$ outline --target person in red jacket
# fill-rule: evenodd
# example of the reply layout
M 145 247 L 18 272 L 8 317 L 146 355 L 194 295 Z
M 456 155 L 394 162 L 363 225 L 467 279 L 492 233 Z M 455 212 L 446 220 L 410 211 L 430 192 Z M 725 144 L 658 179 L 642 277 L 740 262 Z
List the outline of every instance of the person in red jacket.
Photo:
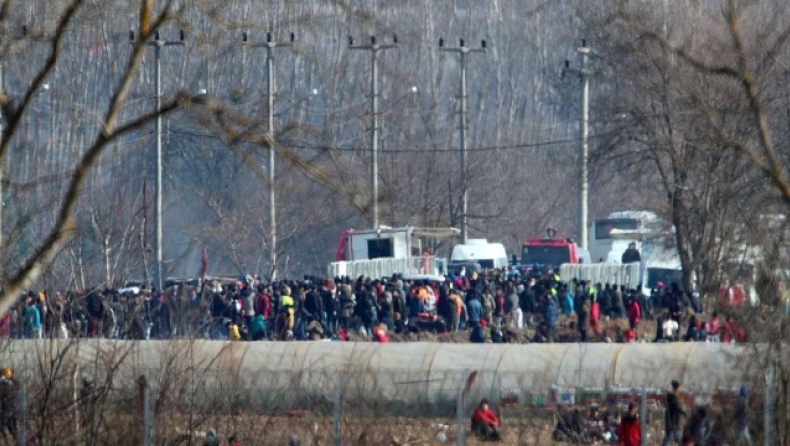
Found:
M 627 309 L 627 317 L 630 324 L 630 328 L 636 330 L 637 327 L 642 315 L 640 306 L 634 296 L 630 296 Z
M 618 446 L 640 446 L 641 440 L 641 430 L 639 421 L 637 415 L 637 406 L 635 403 L 631 402 L 628 407 L 628 413 L 622 417 L 618 430 Z
M 374 326 L 372 330 L 374 338 L 374 341 L 384 344 L 388 344 L 388 338 L 386 334 L 386 328 L 381 326 Z
M 496 414 L 490 408 L 486 399 L 483 399 L 473 414 L 472 419 L 472 431 L 483 441 L 499 441 L 501 438 L 498 428 L 500 425 L 500 421 Z

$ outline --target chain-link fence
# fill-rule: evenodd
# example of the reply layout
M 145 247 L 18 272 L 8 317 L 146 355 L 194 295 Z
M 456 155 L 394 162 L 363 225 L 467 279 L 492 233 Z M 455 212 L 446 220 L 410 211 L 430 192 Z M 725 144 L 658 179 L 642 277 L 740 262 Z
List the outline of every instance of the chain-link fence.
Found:
M 337 369 L 313 370 L 295 373 L 215 367 L 194 369 L 172 364 L 165 368 L 140 370 L 130 373 L 104 366 L 84 369 L 64 366 L 16 371 L 14 397 L 18 403 L 13 413 L 3 413 L 4 441 L 9 445 L 13 435 L 18 445 L 80 444 L 115 445 L 203 445 L 214 431 L 222 445 L 232 436 L 245 445 L 284 445 L 298 438 L 303 445 L 343 445 L 366 444 L 388 445 L 445 443 L 474 444 L 478 441 L 470 430 L 470 419 L 475 406 L 485 397 L 495 409 L 502 420 L 501 433 L 506 444 L 606 443 L 615 441 L 618 422 L 630 402 L 639 404 L 644 444 L 660 444 L 663 437 L 665 391 L 657 388 L 625 388 L 614 385 L 603 388 L 584 388 L 560 386 L 526 387 L 520 384 L 533 381 L 528 376 L 480 371 L 466 394 L 462 393 L 471 371 L 397 372 L 358 373 Z M 701 393 L 685 388 L 682 400 L 688 413 L 701 406 L 707 408 L 707 434 L 730 445 L 742 434 L 736 419 L 739 382 L 730 387 Z M 746 419 L 754 441 L 764 438 L 763 422 L 765 389 L 759 389 L 750 396 Z M 376 386 L 392 390 L 371 394 L 369 380 L 376 380 Z M 347 377 L 335 386 L 337 373 Z

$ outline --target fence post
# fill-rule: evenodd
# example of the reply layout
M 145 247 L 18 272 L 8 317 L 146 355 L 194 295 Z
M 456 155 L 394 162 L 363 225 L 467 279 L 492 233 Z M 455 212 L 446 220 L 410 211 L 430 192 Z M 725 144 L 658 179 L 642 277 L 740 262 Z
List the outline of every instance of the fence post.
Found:
M 333 419 L 334 427 L 333 442 L 334 446 L 341 446 L 341 413 L 342 415 L 341 406 L 341 391 L 340 386 L 337 386 L 335 390 L 333 401 Z
M 768 367 L 764 406 L 764 446 L 773 446 L 773 426 L 774 414 L 773 414 L 775 371 L 775 364 L 771 361 Z
M 149 372 L 148 376 L 144 376 L 143 383 L 143 442 L 144 446 L 153 446 L 154 427 L 153 423 L 151 393 L 151 385 L 150 381 L 153 374 Z
M 641 446 L 647 446 L 647 429 L 648 417 L 647 412 L 648 408 L 647 401 L 647 390 L 644 386 L 641 389 L 640 416 L 640 437 L 641 441 L 640 442 Z
M 456 430 L 457 446 L 464 446 L 466 442 L 465 441 L 465 430 L 464 407 L 465 406 L 464 401 L 465 397 L 464 387 L 460 387 L 459 392 L 457 398 L 456 413 L 457 417 L 456 424 Z
M 27 400 L 26 387 L 23 383 L 20 387 L 17 402 L 17 414 L 18 418 L 17 427 L 17 444 L 20 446 L 26 446 L 26 433 L 27 411 Z

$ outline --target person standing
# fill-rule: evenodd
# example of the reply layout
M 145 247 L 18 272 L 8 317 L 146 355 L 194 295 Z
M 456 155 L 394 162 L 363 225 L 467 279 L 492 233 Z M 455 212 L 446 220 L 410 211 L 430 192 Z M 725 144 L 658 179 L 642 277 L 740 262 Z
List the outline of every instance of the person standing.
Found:
M 624 252 L 621 258 L 621 263 L 625 264 L 634 263 L 639 263 L 641 260 L 641 255 L 636 247 L 636 243 L 631 242 L 628 247 Z
M 0 377 L 0 438 L 6 439 L 6 431 L 10 434 L 15 441 L 17 437 L 17 384 L 14 378 L 13 370 L 9 367 L 2 368 L 2 374 Z
M 666 400 L 665 425 L 665 436 L 661 446 L 666 446 L 673 442 L 678 445 L 682 439 L 682 434 L 681 417 L 686 417 L 687 415 L 683 408 L 680 398 L 681 394 L 681 383 L 673 379 L 672 384 L 672 390 L 667 393 Z
M 748 411 L 749 390 L 747 386 L 743 385 L 740 387 L 738 400 L 735 407 L 735 412 L 734 416 L 738 433 L 738 444 L 743 444 L 751 446 L 752 442 L 748 426 L 748 421 L 749 415 Z
M 545 294 L 544 320 L 546 325 L 547 331 L 546 337 L 548 343 L 554 343 L 554 336 L 558 322 L 559 312 L 559 306 L 555 297 L 550 292 L 546 291 Z
M 642 316 L 642 312 L 639 304 L 633 296 L 628 296 L 627 313 L 627 320 L 628 318 L 630 328 L 636 330 Z
M 582 296 L 581 304 L 577 311 L 577 322 L 578 328 L 580 335 L 580 342 L 585 343 L 588 339 L 588 335 L 590 312 L 590 304 L 589 297 L 586 292 Z
M 694 446 L 707 444 L 706 443 L 709 437 L 709 432 L 707 416 L 707 412 L 705 408 L 700 406 L 695 411 L 693 416 L 688 421 L 684 430 L 684 437 L 689 437 L 692 439 Z
M 28 298 L 28 307 L 25 311 L 25 326 L 27 338 L 32 339 L 41 339 L 41 318 L 39 310 L 32 299 Z
M 628 412 L 622 417 L 621 422 L 618 428 L 617 436 L 618 446 L 641 446 L 641 429 L 637 414 L 638 409 L 636 403 L 630 402 L 628 408 Z

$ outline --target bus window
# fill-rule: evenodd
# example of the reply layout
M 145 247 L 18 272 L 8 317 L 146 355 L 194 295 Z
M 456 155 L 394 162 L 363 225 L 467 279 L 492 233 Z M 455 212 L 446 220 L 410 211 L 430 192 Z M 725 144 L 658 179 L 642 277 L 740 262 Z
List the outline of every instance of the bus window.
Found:
M 639 225 L 639 221 L 635 219 L 608 219 L 606 220 L 600 220 L 595 222 L 595 239 L 600 240 L 609 239 L 611 231 L 615 229 L 624 230 L 637 230 Z

